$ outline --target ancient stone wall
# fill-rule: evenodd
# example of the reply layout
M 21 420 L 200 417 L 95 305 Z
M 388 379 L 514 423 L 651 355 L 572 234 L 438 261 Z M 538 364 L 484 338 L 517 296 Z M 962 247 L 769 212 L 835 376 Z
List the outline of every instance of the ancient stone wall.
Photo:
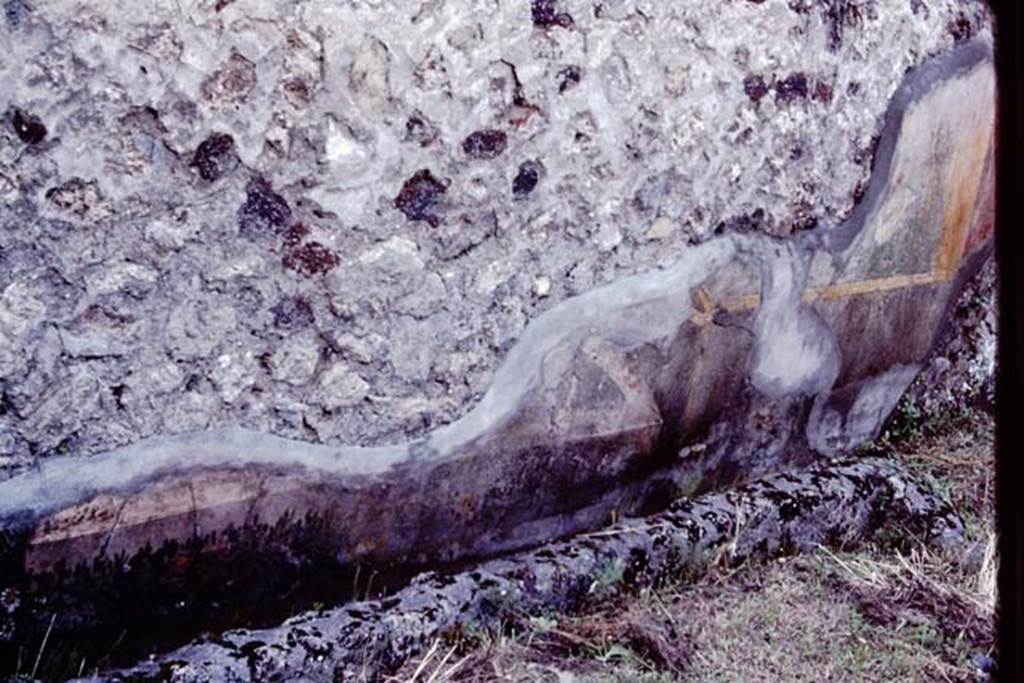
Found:
M 53 454 L 93 454 L 150 437 L 236 424 L 313 443 L 369 445 L 403 442 L 465 414 L 492 384 L 496 369 L 532 320 L 568 298 L 624 277 L 676 264 L 684 247 L 720 234 L 786 235 L 839 224 L 863 196 L 886 109 L 905 71 L 992 28 L 981 3 L 954 0 L 646 2 L 543 0 L 452 2 L 132 1 L 9 0 L 0 37 L 0 202 L 0 472 L 9 474 Z
M 953 1 L 647 3 L 255 2 L 7 2 L 3 49 L 22 58 L 0 69 L 5 111 L 0 149 L 0 459 L 0 589 L 24 616 L 45 603 L 83 625 L 109 618 L 112 599 L 147 585 L 166 586 L 153 613 L 172 621 L 178 609 L 222 609 L 189 592 L 227 582 L 235 591 L 289 577 L 384 566 L 397 574 L 500 555 L 661 508 L 677 497 L 720 489 L 824 457 L 847 454 L 874 437 L 943 337 L 962 291 L 992 252 L 995 94 L 990 21 L 980 3 Z

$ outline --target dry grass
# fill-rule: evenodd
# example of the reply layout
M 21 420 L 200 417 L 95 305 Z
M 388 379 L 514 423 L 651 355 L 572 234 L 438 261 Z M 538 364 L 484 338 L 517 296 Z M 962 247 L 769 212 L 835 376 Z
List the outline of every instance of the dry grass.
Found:
M 438 683 L 460 681 L 739 681 L 984 681 L 975 662 L 992 654 L 996 567 L 991 419 L 983 415 L 964 417 L 920 431 L 904 428 L 896 439 L 890 432 L 874 447 L 899 458 L 948 497 L 965 519 L 969 541 L 963 549 L 939 552 L 894 539 L 845 554 L 822 549 L 816 554 L 745 566 L 733 571 L 717 569 L 698 580 L 619 599 L 578 616 L 524 617 L 501 633 L 464 633 L 435 644 L 425 656 L 407 664 L 392 680 Z
M 994 460 L 994 422 L 992 416 L 981 412 L 948 415 L 944 417 L 929 416 L 918 430 L 903 426 L 888 430 L 872 448 L 897 458 L 945 494 L 967 523 L 969 533 L 979 540 L 984 539 L 994 528 L 995 493 Z

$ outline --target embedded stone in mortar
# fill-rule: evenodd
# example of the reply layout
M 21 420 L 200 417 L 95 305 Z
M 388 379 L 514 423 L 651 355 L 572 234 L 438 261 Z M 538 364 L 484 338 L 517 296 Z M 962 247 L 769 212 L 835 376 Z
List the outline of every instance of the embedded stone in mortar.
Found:
M 982 4 L 943 0 L 922 9 L 902 0 L 883 0 L 842 16 L 807 3 L 591 5 L 570 0 L 551 3 L 361 3 L 354 7 L 320 0 L 293 7 L 261 2 L 95 3 L 45 0 L 11 4 L 0 46 L 10 56 L 0 76 L 0 300 L 11 325 L 5 332 L 2 426 L 15 464 L 58 452 L 94 453 L 156 434 L 231 424 L 332 444 L 398 442 L 460 417 L 488 388 L 498 363 L 530 322 L 568 297 L 628 275 L 671 264 L 684 244 L 705 240 L 718 228 L 788 234 L 793 226 L 837 224 L 862 194 L 886 104 L 905 70 L 975 34 L 987 39 L 991 24 Z M 312 377 L 300 385 L 275 376 L 268 360 L 285 335 L 274 323 L 277 302 L 297 295 L 309 302 L 323 353 Z M 392 201 L 419 168 L 451 181 L 436 228 L 408 221 Z M 251 238 L 239 233 L 236 216 L 257 176 L 288 204 L 294 223 Z M 363 400 L 339 406 L 323 399 L 321 377 L 352 368 L 369 386 Z M 362 258 L 398 236 L 414 243 L 418 263 L 399 271 Z M 116 290 L 98 291 L 85 283 L 124 261 L 160 274 L 152 285 L 126 278 Z M 508 145 L 497 158 L 467 160 L 461 142 L 482 129 L 502 132 Z M 222 378 L 219 359 L 244 346 L 258 358 L 246 387 Z M 151 384 L 144 378 L 174 358 L 181 379 Z M 205 333 L 207 311 L 215 347 L 196 355 L 190 335 Z M 221 132 L 235 140 L 232 153 L 202 145 Z M 414 348 L 428 341 L 445 351 L 422 359 Z

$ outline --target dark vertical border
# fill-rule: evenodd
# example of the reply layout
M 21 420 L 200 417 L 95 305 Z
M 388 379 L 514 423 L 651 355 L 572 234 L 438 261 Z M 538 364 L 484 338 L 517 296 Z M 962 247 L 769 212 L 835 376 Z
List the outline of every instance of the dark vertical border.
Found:
M 1024 566 L 1024 481 L 1021 476 L 1024 463 L 1024 442 L 1021 438 L 1021 424 L 1024 419 L 1024 345 L 1020 304 L 1024 281 L 1020 233 L 1024 226 L 1021 201 L 1024 190 L 1021 167 L 1024 156 L 1024 91 L 1022 87 L 1023 59 L 1020 45 L 1024 35 L 1024 2 L 1020 0 L 992 0 L 991 5 L 996 12 L 995 45 L 999 97 L 998 118 L 998 156 L 996 249 L 999 272 L 999 306 L 997 388 L 998 421 L 996 435 L 997 505 L 1000 563 L 998 577 L 999 590 L 997 680 L 1008 682 L 1024 681 Z

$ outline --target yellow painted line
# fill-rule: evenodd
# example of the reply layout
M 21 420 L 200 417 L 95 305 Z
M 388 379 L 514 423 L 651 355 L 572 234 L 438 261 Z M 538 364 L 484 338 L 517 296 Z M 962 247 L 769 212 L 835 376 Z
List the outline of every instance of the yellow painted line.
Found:
M 804 303 L 818 300 L 829 300 L 946 282 L 952 277 L 952 271 L 934 271 L 927 273 L 912 274 L 838 283 L 822 287 L 807 288 L 801 295 L 801 299 Z M 760 294 L 750 294 L 725 300 L 720 303 L 719 307 L 731 312 L 737 312 L 756 309 L 760 304 Z M 711 321 L 715 307 L 705 304 L 691 317 L 695 323 L 703 325 Z
M 958 153 L 962 161 L 952 169 L 950 183 L 952 191 L 946 210 L 939 242 L 932 258 L 931 272 L 837 283 L 828 286 L 807 288 L 800 298 L 804 303 L 819 300 L 828 300 L 947 282 L 952 278 L 962 260 L 968 234 L 981 191 L 986 162 L 990 159 L 993 142 L 992 126 L 991 122 L 979 127 L 970 140 L 960 146 Z M 705 287 L 694 294 L 695 312 L 691 319 L 698 325 L 705 325 L 711 322 L 716 307 Z M 731 312 L 754 310 L 761 305 L 760 295 L 755 293 L 724 300 L 717 306 Z
M 823 287 L 806 289 L 802 296 L 802 301 L 827 300 L 918 286 L 934 284 L 945 281 L 949 278 L 943 276 L 939 272 L 934 272 L 906 275 L 899 275 L 869 280 L 845 282 Z

